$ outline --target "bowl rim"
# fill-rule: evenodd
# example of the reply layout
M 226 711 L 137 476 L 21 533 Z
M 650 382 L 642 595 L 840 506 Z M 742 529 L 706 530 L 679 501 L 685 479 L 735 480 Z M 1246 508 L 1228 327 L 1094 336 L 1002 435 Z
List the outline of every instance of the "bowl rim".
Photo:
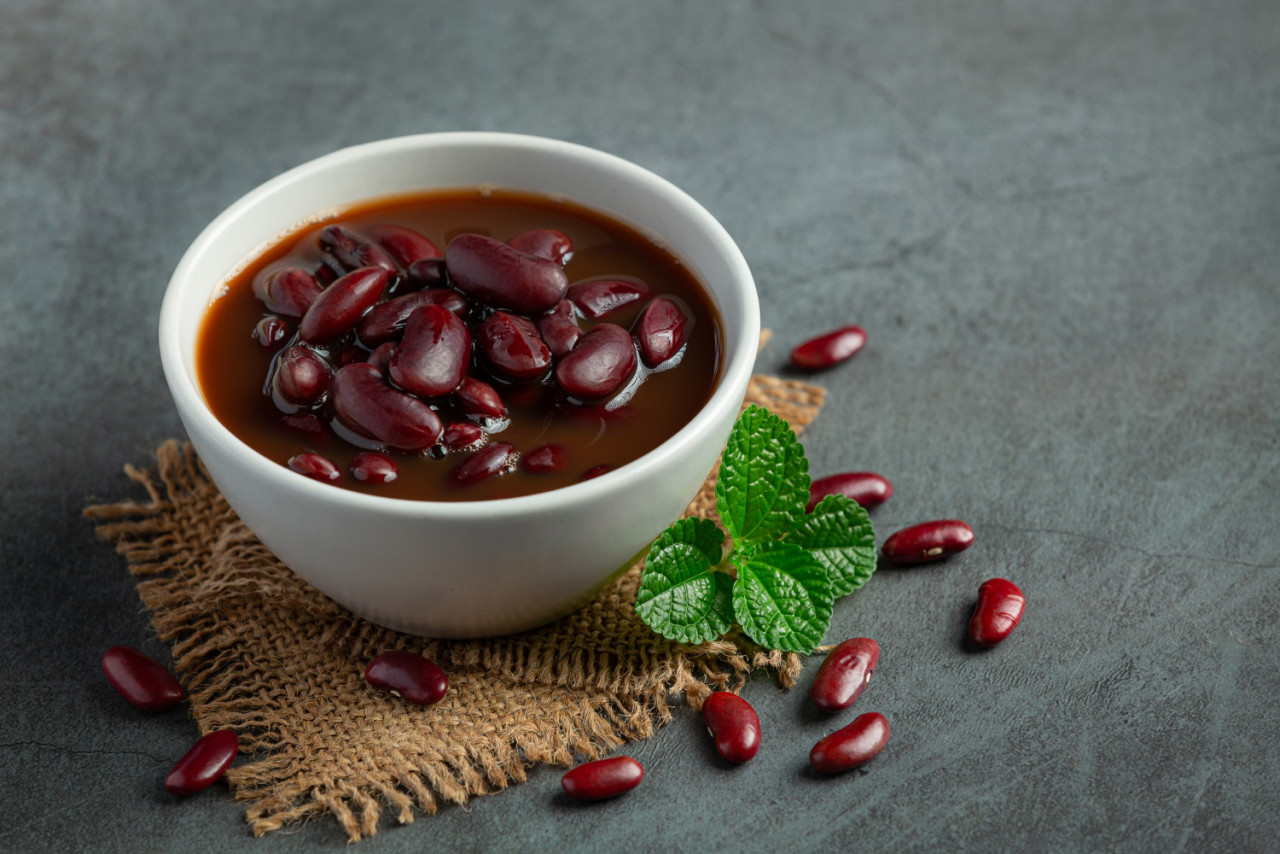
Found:
M 431 516 L 462 520 L 488 517 L 499 511 L 507 517 L 565 509 L 622 492 L 645 482 L 669 455 L 680 455 L 721 422 L 729 408 L 733 419 L 743 399 L 737 389 L 745 390 L 754 368 L 760 330 L 759 300 L 754 280 L 741 250 L 718 220 L 690 195 L 666 179 L 626 159 L 577 143 L 517 133 L 456 131 L 399 136 L 346 147 L 302 163 L 262 183 L 234 201 L 200 232 L 181 257 L 166 287 L 159 315 L 159 344 L 164 375 L 184 421 L 194 417 L 197 428 L 276 486 L 298 492 L 312 500 L 403 517 Z M 180 334 L 184 298 L 199 279 L 198 265 L 203 254 L 241 215 L 293 185 L 348 162 L 405 150 L 427 150 L 462 146 L 518 149 L 535 153 L 577 157 L 661 196 L 692 218 L 731 269 L 731 279 L 741 285 L 743 327 L 732 351 L 725 342 L 721 376 L 709 400 L 687 424 L 648 453 L 599 477 L 529 495 L 471 501 L 445 501 L 373 495 L 317 482 L 289 470 L 248 445 L 213 414 L 200 389 Z M 627 223 L 653 236 L 657 233 L 645 224 Z M 555 193 L 574 202 L 572 194 Z M 202 297 L 212 295 L 216 282 Z

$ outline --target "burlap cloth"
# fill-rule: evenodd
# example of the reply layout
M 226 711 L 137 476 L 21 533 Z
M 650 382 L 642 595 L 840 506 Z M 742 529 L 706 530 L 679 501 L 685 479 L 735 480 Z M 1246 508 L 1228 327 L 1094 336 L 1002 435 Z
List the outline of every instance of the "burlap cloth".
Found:
M 459 803 L 522 781 L 532 763 L 568 764 L 608 752 L 627 741 L 648 738 L 671 717 L 668 701 L 683 697 L 697 707 L 712 688 L 738 688 L 752 669 L 766 668 L 788 687 L 800 670 L 799 656 L 758 649 L 739 636 L 693 647 L 663 640 L 641 623 L 632 610 L 641 567 L 635 565 L 587 607 L 546 627 L 518 635 L 470 641 L 431 640 L 402 635 L 355 617 L 288 570 L 248 531 L 211 482 L 190 446 L 170 441 L 159 447 L 155 473 L 126 466 L 126 474 L 149 493 L 149 500 L 89 506 L 84 513 L 127 560 L 160 638 L 170 644 L 178 675 L 188 692 L 190 710 L 202 733 L 230 727 L 240 735 L 242 754 L 226 777 L 235 798 L 247 803 L 247 820 L 256 836 L 331 812 L 352 841 L 375 834 L 385 806 L 400 822 L 412 822 L 416 809 L 433 814 L 441 801 Z M 444 700 L 422 708 L 367 686 L 362 671 L 372 656 L 391 648 L 421 652 L 446 670 L 451 685 Z M 822 388 L 794 381 L 756 376 L 746 400 L 768 407 L 800 430 L 815 418 L 823 402 Z M 687 512 L 714 519 L 713 473 Z

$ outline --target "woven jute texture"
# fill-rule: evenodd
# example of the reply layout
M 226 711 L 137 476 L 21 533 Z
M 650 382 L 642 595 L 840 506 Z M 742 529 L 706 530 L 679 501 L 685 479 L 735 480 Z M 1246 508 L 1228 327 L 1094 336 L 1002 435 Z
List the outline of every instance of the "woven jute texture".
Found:
M 374 834 L 388 808 L 398 822 L 522 782 L 533 763 L 565 765 L 609 752 L 627 741 L 648 738 L 671 717 L 669 702 L 682 699 L 698 707 L 712 688 L 737 688 L 754 669 L 770 670 L 787 687 L 800 671 L 800 657 L 756 648 L 740 636 L 695 646 L 665 641 L 642 624 L 632 610 L 641 567 L 637 563 L 584 609 L 535 631 L 492 639 L 443 642 L 402 635 L 355 617 L 289 571 L 244 526 L 209 479 L 191 447 L 170 441 L 159 448 L 153 472 L 126 466 L 126 474 L 148 492 L 148 500 L 89 506 L 84 513 L 126 559 L 160 638 L 170 644 L 178 675 L 188 692 L 190 711 L 202 733 L 230 727 L 241 736 L 241 755 L 226 776 L 235 798 L 247 803 L 247 821 L 258 836 L 331 812 L 351 841 Z M 363 668 L 374 655 L 393 648 L 420 652 L 447 670 L 450 686 L 446 697 L 434 706 L 420 707 L 371 688 L 363 681 Z M 746 400 L 768 407 L 800 430 L 816 416 L 823 401 L 820 387 L 757 375 Z M 712 474 L 687 513 L 715 518 Z

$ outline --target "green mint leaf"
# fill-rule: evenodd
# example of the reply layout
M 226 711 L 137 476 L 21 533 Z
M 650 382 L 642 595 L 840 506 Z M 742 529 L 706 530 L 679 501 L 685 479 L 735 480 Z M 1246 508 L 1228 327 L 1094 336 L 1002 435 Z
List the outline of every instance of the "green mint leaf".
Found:
M 792 543 L 775 542 L 761 545 L 751 556 L 732 555 L 739 574 L 733 588 L 733 611 L 738 623 L 751 639 L 766 648 L 805 653 L 812 651 L 821 641 L 830 623 L 834 598 L 825 568 L 804 549 Z
M 785 420 L 766 409 L 751 404 L 737 419 L 728 440 L 715 490 L 718 513 L 737 544 L 749 544 L 781 536 L 803 516 L 809 493 L 808 465 L 803 449 L 790 426 Z
M 663 637 L 685 643 L 701 643 L 716 639 L 729 630 L 733 622 L 732 577 L 715 569 L 722 559 L 724 534 L 714 522 L 699 518 L 687 518 L 676 521 L 660 535 L 649 550 L 636 599 L 635 610 L 643 622 Z
M 829 494 L 786 536 L 786 541 L 802 547 L 826 568 L 833 595 L 837 597 L 847 595 L 865 584 L 876 569 L 877 559 L 873 527 L 865 509 L 848 497 Z

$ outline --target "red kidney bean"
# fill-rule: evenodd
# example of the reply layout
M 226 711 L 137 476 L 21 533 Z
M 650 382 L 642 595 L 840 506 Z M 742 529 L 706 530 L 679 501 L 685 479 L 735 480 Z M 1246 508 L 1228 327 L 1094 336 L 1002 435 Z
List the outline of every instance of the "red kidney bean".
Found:
M 280 317 L 276 315 L 269 315 L 264 317 L 256 324 L 252 334 L 255 340 L 265 348 L 272 348 L 287 338 L 289 334 L 288 324 Z
M 810 513 L 822 499 L 829 495 L 842 495 L 851 499 L 866 509 L 871 509 L 883 503 L 892 496 L 893 490 L 892 484 L 885 478 L 872 472 L 851 472 L 830 475 L 811 482 L 809 499 L 805 510 Z
M 407 284 L 414 288 L 445 288 L 449 287 L 446 264 L 443 258 L 422 258 L 412 263 L 406 272 Z
M 814 371 L 829 368 L 852 357 L 865 345 L 867 338 L 865 331 L 861 327 L 851 325 L 840 328 L 808 340 L 799 345 L 791 352 L 790 359 L 792 366 L 803 370 Z
M 356 327 L 363 314 L 380 300 L 388 280 L 387 270 L 377 267 L 364 267 L 347 274 L 333 283 L 320 294 L 303 315 L 299 328 L 300 338 L 307 343 L 326 344 L 336 341 Z
M 389 483 L 398 478 L 398 468 L 393 460 L 384 455 L 372 452 L 364 452 L 353 458 L 350 469 L 352 475 L 357 481 L 373 483 Z
M 180 759 L 167 776 L 164 782 L 165 789 L 173 795 L 184 796 L 193 794 L 206 788 L 224 775 L 238 753 L 239 745 L 237 734 L 229 728 L 212 732 L 203 737 Z
M 618 796 L 637 787 L 643 779 L 644 769 L 638 761 L 628 756 L 616 756 L 584 763 L 568 771 L 562 778 L 562 786 L 565 793 L 574 799 L 586 801 L 600 801 Z
M 560 358 L 571 351 L 583 333 L 575 320 L 573 304 L 567 300 L 561 300 L 554 309 L 538 318 L 537 327 L 541 337 L 547 345 L 553 357 Z
M 284 350 L 277 359 L 272 378 L 272 386 L 275 393 L 286 403 L 296 407 L 307 407 L 317 402 L 327 391 L 331 374 L 329 366 L 321 356 L 309 348 L 301 345 L 293 345 Z
M 367 666 L 364 676 L 367 682 L 378 689 L 392 693 L 419 705 L 432 705 L 442 700 L 447 691 L 448 681 L 444 672 L 433 662 L 421 655 L 406 651 L 395 650 L 379 654 Z
M 323 290 L 321 283 L 309 272 L 296 268 L 280 268 L 253 280 L 253 294 L 273 313 L 294 317 L 301 317 Z
M 388 374 L 391 380 L 402 389 L 424 397 L 438 397 L 452 392 L 466 375 L 471 356 L 471 337 L 467 327 L 456 315 L 440 305 L 424 305 L 413 312 L 406 324 L 403 340 L 392 354 Z
M 435 444 L 443 430 L 439 417 L 429 406 L 416 398 L 391 387 L 376 368 L 365 363 L 356 363 L 344 367 L 336 372 L 331 382 L 331 398 L 337 419 L 350 430 L 399 450 L 422 451 Z
M 326 287 L 342 275 L 345 271 L 342 270 L 336 259 L 326 253 L 322 258 L 321 262 L 316 265 L 313 271 L 314 278 L 322 285 Z
M 492 368 L 501 375 L 514 380 L 530 380 L 542 375 L 550 363 L 551 355 L 547 345 L 542 341 L 534 324 L 525 318 L 503 311 L 496 311 L 476 327 L 476 343 Z
M 598 464 L 587 469 L 579 479 L 583 481 L 593 479 L 616 469 L 616 466 L 608 464 Z
M 322 455 L 312 452 L 305 452 L 292 456 L 287 462 L 288 467 L 295 472 L 319 481 L 329 483 L 337 482 L 341 476 L 341 472 L 335 463 Z
M 358 362 L 365 362 L 370 352 L 354 343 L 350 342 L 340 345 L 333 357 L 339 367 Z
M 435 243 L 412 229 L 394 224 L 382 224 L 372 227 L 371 236 L 394 260 L 401 268 L 406 269 L 419 259 L 438 258 L 441 254 Z
M 470 306 L 465 297 L 455 291 L 443 288 L 434 288 L 406 294 L 376 305 L 363 316 L 356 328 L 360 341 L 371 347 L 395 339 L 402 334 L 409 317 L 418 308 L 428 305 L 440 305 L 460 318 L 465 318 Z
M 447 271 L 452 285 L 471 298 L 496 308 L 507 309 L 524 314 L 537 314 L 552 308 L 563 298 L 568 284 L 563 268 L 557 262 L 522 252 L 500 241 L 477 234 L 462 234 L 450 241 L 445 253 Z
M 396 347 L 396 341 L 387 341 L 377 346 L 369 355 L 366 359 L 366 363 L 378 369 L 385 377 L 389 370 L 391 357 Z
M 502 418 L 507 414 L 507 410 L 496 390 L 489 383 L 470 377 L 465 377 L 454 393 L 454 397 L 463 413 L 469 417 L 482 418 Z
M 969 637 L 974 644 L 981 647 L 991 647 L 1003 641 L 1019 623 L 1023 615 L 1026 601 L 1023 592 L 1012 582 L 1002 578 L 991 578 L 980 585 L 977 603 L 969 624 Z
M 522 460 L 522 467 L 527 471 L 534 473 L 545 473 L 557 471 L 563 468 L 565 460 L 565 453 L 562 447 L 552 444 L 547 444 L 539 447 L 523 455 Z
M 491 477 L 507 474 L 515 468 L 518 458 L 518 454 L 513 446 L 507 443 L 495 442 L 481 448 L 472 454 L 455 469 L 452 475 L 455 481 L 464 485 L 469 485 Z
M 483 437 L 483 430 L 477 425 L 467 422 L 452 422 L 445 427 L 440 441 L 450 451 L 461 451 L 476 445 Z
M 160 663 L 130 646 L 120 645 L 107 650 L 101 661 L 102 670 L 112 687 L 133 706 L 148 712 L 164 711 L 176 707 L 185 699 L 185 692 L 174 676 Z
M 555 369 L 555 380 L 565 392 L 580 400 L 589 401 L 602 399 L 615 393 L 632 377 L 637 363 L 635 345 L 629 333 L 621 327 L 610 323 L 601 323 L 584 334 L 572 351 L 559 362 Z
M 878 644 L 871 638 L 859 637 L 843 641 L 828 653 L 818 671 L 811 687 L 810 696 L 816 706 L 825 711 L 834 711 L 846 708 L 851 705 L 865 689 L 871 678 L 878 662 L 879 650 Z
M 398 273 L 396 262 L 390 253 L 380 245 L 370 241 L 345 226 L 339 225 L 330 225 L 321 230 L 318 237 L 319 245 L 339 262 L 344 270 L 348 272 L 367 267 L 379 267 L 392 276 Z
M 322 443 L 328 440 L 329 435 L 326 431 L 324 424 L 316 414 L 309 412 L 298 412 L 283 415 L 279 420 L 280 424 L 288 429 L 306 436 L 309 441 Z
M 754 757 L 758 751 L 761 740 L 761 731 L 759 719 L 755 711 L 747 701 L 729 691 L 717 691 L 710 694 L 704 702 L 702 709 L 702 715 L 713 737 L 716 751 L 726 762 L 743 763 Z
M 558 230 L 546 228 L 527 231 L 513 237 L 507 242 L 510 246 L 524 253 L 548 259 L 562 265 L 566 264 L 572 255 L 573 247 L 572 242 L 568 235 Z
M 592 320 L 601 318 L 618 309 L 647 297 L 650 291 L 647 284 L 637 279 L 624 279 L 612 277 L 603 277 L 590 279 L 578 282 L 569 287 L 566 296 L 579 310 L 584 317 Z
M 675 300 L 665 297 L 657 297 L 648 304 L 636 323 L 636 336 L 643 362 L 651 368 L 656 368 L 674 357 L 686 343 L 691 329 L 691 314 L 683 309 Z
M 889 740 L 890 728 L 886 718 L 878 712 L 869 712 L 858 716 L 853 722 L 820 740 L 812 749 L 810 755 L 810 764 L 817 771 L 830 774 L 845 772 L 865 764 L 881 752 Z
M 952 556 L 967 549 L 974 542 L 974 531 L 961 520 L 936 520 L 908 527 L 893 534 L 882 544 L 881 553 L 890 561 L 900 564 L 915 564 L 929 562 Z

